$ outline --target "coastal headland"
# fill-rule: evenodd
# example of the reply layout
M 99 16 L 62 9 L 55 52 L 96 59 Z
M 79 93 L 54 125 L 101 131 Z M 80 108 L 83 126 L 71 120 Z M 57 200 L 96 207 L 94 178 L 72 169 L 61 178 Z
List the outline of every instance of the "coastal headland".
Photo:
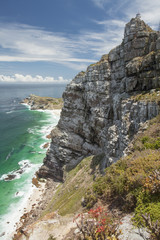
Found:
M 37 173 L 37 178 L 35 182 L 38 188 L 38 182 L 46 181 L 46 186 L 43 197 L 33 207 L 31 212 L 21 218 L 21 225 L 13 239 L 20 240 L 28 239 L 32 240 L 39 239 L 42 235 L 44 240 L 56 239 L 60 240 L 75 239 L 85 239 L 83 233 L 73 221 L 77 215 L 85 217 L 90 216 L 88 210 L 92 208 L 92 213 L 102 205 L 112 223 L 114 223 L 115 217 L 121 220 L 111 228 L 105 223 L 105 233 L 111 239 L 120 240 L 141 240 L 145 238 L 156 239 L 154 234 L 158 228 L 160 220 L 160 206 L 159 202 L 160 196 L 159 178 L 160 174 L 159 152 L 160 148 L 160 119 L 159 115 L 160 109 L 160 32 L 153 30 L 138 16 L 125 25 L 124 38 L 121 44 L 113 49 L 107 54 L 103 55 L 99 62 L 89 66 L 85 72 L 80 72 L 68 85 L 63 95 L 64 103 L 58 125 L 51 131 L 51 143 L 42 166 Z M 38 108 L 45 109 L 50 105 L 44 103 L 44 107 L 40 99 L 34 104 L 36 97 L 32 96 L 24 102 L 29 104 L 33 110 Z M 86 232 L 88 239 L 92 239 L 90 233 Z M 134 217 L 135 229 L 133 226 L 132 217 Z M 98 226 L 94 233 L 98 234 Z M 78 224 L 83 222 L 81 217 Z M 138 233 L 142 228 L 143 234 Z
M 61 109 L 63 105 L 63 101 L 62 98 L 43 97 L 39 96 L 38 96 L 31 94 L 30 96 L 26 98 L 20 103 L 25 104 L 26 104 L 30 106 L 31 110 L 37 110 L 39 109 L 44 110 L 48 109 L 46 110 L 52 110 Z

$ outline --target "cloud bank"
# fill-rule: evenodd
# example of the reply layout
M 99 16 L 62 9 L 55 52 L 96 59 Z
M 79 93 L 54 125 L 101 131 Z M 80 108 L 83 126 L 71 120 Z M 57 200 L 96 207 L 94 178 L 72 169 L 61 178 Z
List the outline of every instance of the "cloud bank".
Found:
M 59 79 L 54 79 L 54 77 L 43 77 L 39 75 L 37 75 L 34 77 L 30 75 L 25 75 L 25 76 L 21 74 L 16 74 L 12 76 L 0 75 L 0 83 L 17 83 L 15 82 L 24 83 L 51 83 L 66 84 L 70 82 L 70 79 L 65 79 L 61 76 L 57 78 Z

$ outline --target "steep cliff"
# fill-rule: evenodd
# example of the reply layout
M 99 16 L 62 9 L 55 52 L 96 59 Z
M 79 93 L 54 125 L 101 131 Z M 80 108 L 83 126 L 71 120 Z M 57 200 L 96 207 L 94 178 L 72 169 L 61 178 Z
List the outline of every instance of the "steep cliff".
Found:
M 129 143 L 142 124 L 148 120 L 156 116 L 159 112 L 159 101 L 148 101 L 147 99 L 137 100 L 136 95 L 142 92 L 153 91 L 160 87 L 160 32 L 154 31 L 139 18 L 134 18 L 125 26 L 124 38 L 121 44 L 109 52 L 109 55 L 104 55 L 98 63 L 90 65 L 85 72 L 80 72 L 71 82 L 67 87 L 63 95 L 64 103 L 60 120 L 56 128 L 52 132 L 52 142 L 43 164 L 38 173 L 39 177 L 50 177 L 56 180 L 63 180 L 63 173 L 64 169 L 68 171 L 74 167 L 86 156 L 98 154 L 102 154 L 103 158 L 102 165 L 102 169 L 114 162 L 124 155 Z

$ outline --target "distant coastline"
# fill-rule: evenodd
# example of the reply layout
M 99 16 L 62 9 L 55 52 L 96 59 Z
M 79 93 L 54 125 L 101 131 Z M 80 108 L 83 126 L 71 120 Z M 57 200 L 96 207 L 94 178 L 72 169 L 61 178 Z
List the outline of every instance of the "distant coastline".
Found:
M 59 110 L 61 109 L 63 105 L 63 101 L 62 98 L 43 97 L 42 97 L 35 95 L 31 94 L 31 95 L 23 100 L 22 100 L 21 104 L 25 104 L 29 106 L 31 110 L 54 110 L 59 109 Z
M 24 188 L 27 189 L 26 193 L 24 198 L 23 196 L 25 191 L 18 188 L 15 194 L 16 197 L 21 199 L 16 212 L 13 219 L 7 222 L 8 230 L 4 228 L 0 232 L 0 238 L 7 240 L 11 239 L 15 233 L 16 229 L 21 227 L 23 224 L 25 216 L 32 216 L 32 211 L 38 206 L 37 204 L 40 199 L 45 203 L 45 199 L 44 194 L 46 187 L 46 183 L 39 183 L 38 189 L 33 179 L 35 179 L 35 174 L 38 169 L 42 164 L 38 164 L 30 163 L 30 160 L 24 160 L 24 166 L 19 165 L 20 167 L 15 170 L 2 175 L 0 180 L 6 182 L 11 182 L 17 179 L 20 179 L 25 174 L 33 168 L 32 175 L 28 181 L 30 183 Z M 49 140 L 51 136 L 50 135 L 51 130 L 53 129 L 55 125 L 58 121 L 63 103 L 61 98 L 41 97 L 35 95 L 31 95 L 23 100 L 18 102 L 21 103 L 31 110 L 36 110 L 36 112 L 45 112 L 50 120 L 50 125 L 44 125 L 40 131 L 43 131 L 43 143 L 38 147 L 43 150 L 34 150 L 38 155 L 41 154 L 49 148 L 50 144 Z M 10 216 L 7 213 L 4 217 Z M 43 119 L 39 121 L 47 121 Z M 34 134 L 31 129 L 31 134 Z M 39 132 L 39 127 L 38 130 Z
M 25 235 L 25 231 L 22 231 L 29 222 L 30 224 L 36 220 L 41 215 L 42 211 L 41 209 L 43 209 L 49 201 L 58 184 L 59 183 L 56 183 L 52 180 L 44 180 L 44 182 L 41 182 L 37 181 L 36 172 L 35 175 L 32 179 L 32 188 L 29 196 L 26 200 L 25 205 L 23 205 L 23 209 L 21 209 L 21 216 L 19 220 L 16 224 L 16 228 L 14 232 L 12 232 L 12 236 L 14 236 L 14 238 L 18 238 L 22 233 Z M 28 106 L 30 110 L 42 111 L 49 112 L 55 115 L 60 116 L 61 109 L 63 105 L 63 101 L 62 98 L 41 97 L 31 94 L 30 96 L 21 101 L 21 104 Z M 42 148 L 48 148 L 50 144 L 48 143 L 44 143 L 46 144 L 43 144 Z M 50 135 L 49 133 L 46 137 L 46 138 L 50 139 Z

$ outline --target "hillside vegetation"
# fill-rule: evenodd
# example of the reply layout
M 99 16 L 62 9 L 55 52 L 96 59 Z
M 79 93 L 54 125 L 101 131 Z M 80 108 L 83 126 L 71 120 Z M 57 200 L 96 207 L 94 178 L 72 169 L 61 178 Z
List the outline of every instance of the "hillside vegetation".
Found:
M 97 199 L 95 200 L 101 199 L 104 204 L 109 203 L 111 207 L 115 206 L 120 208 L 123 212 L 134 211 L 135 215 L 133 219 L 135 224 L 140 227 L 141 226 L 146 226 L 146 222 L 143 216 L 149 216 L 152 223 L 156 222 L 156 221 L 160 222 L 160 114 L 157 117 L 149 121 L 147 129 L 142 132 L 136 135 L 134 139 L 130 145 L 130 153 L 128 156 L 124 157 L 117 162 L 106 169 L 105 175 L 97 178 L 93 183 L 92 187 L 85 196 L 86 207 L 88 208 L 93 207 L 93 203 L 92 199 Z
M 143 217 L 148 216 L 153 225 L 156 221 L 160 222 L 160 115 L 159 115 L 147 123 L 147 128 L 140 131 L 135 137 L 129 147 L 129 154 L 107 168 L 103 177 L 100 173 L 101 160 L 103 159 L 103 154 L 96 156 L 91 156 L 84 159 L 77 167 L 66 174 L 65 182 L 60 184 L 57 189 L 56 193 L 46 209 L 42 215 L 55 211 L 62 216 L 69 214 L 75 214 L 87 211 L 97 205 L 97 203 L 103 206 L 109 206 L 110 209 L 118 208 L 122 213 L 134 212 L 133 223 L 139 227 L 146 226 L 148 225 Z
M 55 194 L 54 195 L 52 200 L 43 214 L 44 215 L 47 213 L 54 211 L 58 211 L 58 215 L 59 214 L 63 216 L 67 214 L 71 214 L 76 213 L 82 209 L 81 203 L 85 194 L 85 193 L 89 187 L 92 187 L 93 180 L 96 176 L 100 174 L 99 171 L 102 156 L 100 155 L 96 156 L 91 156 L 86 158 L 81 162 L 77 165 L 78 166 L 66 174 L 65 182 L 60 184 L 59 185 Z

